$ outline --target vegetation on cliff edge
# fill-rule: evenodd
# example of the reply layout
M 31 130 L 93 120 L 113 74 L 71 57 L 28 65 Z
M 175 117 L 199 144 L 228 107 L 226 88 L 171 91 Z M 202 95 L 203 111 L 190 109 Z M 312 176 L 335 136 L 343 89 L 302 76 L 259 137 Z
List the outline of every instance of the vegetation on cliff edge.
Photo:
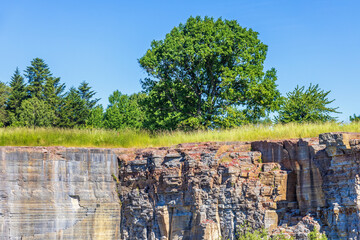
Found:
M 360 122 L 355 122 L 348 124 L 341 124 L 332 122 L 315 124 L 311 123 L 307 124 L 296 124 L 296 123 L 272 125 L 249 125 L 226 130 L 200 130 L 187 132 L 181 131 L 161 131 L 153 133 L 143 130 L 122 130 L 118 131 L 114 130 L 94 129 L 72 129 L 50 128 L 0 128 L 0 146 L 58 146 L 81 147 L 108 147 L 112 148 L 121 147 L 146 147 L 169 146 L 182 143 L 216 141 L 250 141 L 272 139 L 283 139 L 296 138 L 317 137 L 320 133 L 341 131 L 350 132 L 360 132 Z

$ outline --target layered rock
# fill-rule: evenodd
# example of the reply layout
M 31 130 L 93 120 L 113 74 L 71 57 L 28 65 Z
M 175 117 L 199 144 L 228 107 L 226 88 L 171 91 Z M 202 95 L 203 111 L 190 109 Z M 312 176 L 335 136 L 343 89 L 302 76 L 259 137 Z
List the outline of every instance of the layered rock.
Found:
M 330 239 L 359 239 L 360 225 L 359 205 L 360 193 L 360 134 L 350 133 L 327 133 L 317 138 L 271 141 L 182 144 L 174 147 L 138 149 L 95 149 L 50 147 L 44 148 L 0 147 L 0 239 L 149 239 L 153 240 L 188 239 L 236 239 L 237 234 L 247 228 L 265 228 L 273 234 L 284 233 L 297 239 L 306 239 L 308 233 L 315 227 L 326 233 Z
M 116 157 L 111 150 L 97 149 L 51 148 L 40 148 L 0 147 L 0 239 L 119 239 L 120 219 L 120 205 L 115 183 L 111 175 L 116 176 L 118 167 Z
M 278 217 L 276 210 L 278 201 L 286 200 L 286 194 L 287 172 L 280 169 L 280 165 L 276 163 L 261 163 L 260 152 L 250 151 L 251 144 L 247 143 L 210 143 L 202 145 L 187 144 L 172 148 L 150 149 L 140 150 L 130 154 L 120 154 L 120 182 L 119 191 L 122 204 L 121 239 L 235 239 L 237 232 L 242 230 L 242 226 L 248 226 L 254 228 L 266 227 L 272 229 L 277 227 Z
M 284 233 L 299 239 L 306 239 L 308 234 L 314 227 L 326 232 L 330 239 L 359 239 L 360 225 L 358 209 L 359 189 L 359 163 L 360 135 L 347 133 L 320 134 L 320 143 L 318 138 L 275 141 L 261 141 L 249 143 L 223 143 L 185 144 L 170 148 L 148 149 L 118 153 L 120 163 L 119 182 L 119 191 L 122 204 L 121 239 L 235 239 L 238 232 L 246 226 L 253 228 L 264 227 L 275 234 Z
M 323 183 L 322 187 L 325 194 L 326 203 L 326 207 L 321 209 L 323 225 L 330 239 L 360 239 L 360 215 L 359 211 L 360 205 L 360 181 L 359 177 L 360 171 L 360 134 L 340 133 L 334 133 L 332 134 L 320 134 L 320 143 L 326 144 L 326 152 L 330 159 L 322 168 L 323 174 Z

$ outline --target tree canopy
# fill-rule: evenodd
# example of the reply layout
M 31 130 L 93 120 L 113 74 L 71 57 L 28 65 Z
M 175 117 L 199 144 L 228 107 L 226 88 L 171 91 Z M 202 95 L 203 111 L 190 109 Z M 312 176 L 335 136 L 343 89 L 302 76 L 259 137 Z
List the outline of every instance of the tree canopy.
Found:
M 329 114 L 333 113 L 337 113 L 337 108 L 327 107 L 335 100 L 329 100 L 327 97 L 331 91 L 325 91 L 319 88 L 319 86 L 310 84 L 310 85 L 305 91 L 305 86 L 300 87 L 298 86 L 291 92 L 287 93 L 287 97 L 283 99 L 283 103 L 282 103 L 279 111 L 279 115 L 276 119 L 277 122 L 286 123 L 293 122 L 297 122 L 301 123 L 306 122 L 323 122 L 335 120 L 336 119 Z
M 190 17 L 186 23 L 173 28 L 166 36 L 164 40 L 153 41 L 150 48 L 143 57 L 139 59 L 140 66 L 147 72 L 149 77 L 142 81 L 142 86 L 148 97 L 145 102 L 147 106 L 149 119 L 152 124 L 151 128 L 173 129 L 178 127 L 199 128 L 215 128 L 221 126 L 235 126 L 250 122 L 255 122 L 277 108 L 277 99 L 281 96 L 276 87 L 276 73 L 275 69 L 264 72 L 264 63 L 268 47 L 258 39 L 258 33 L 250 29 L 243 28 L 234 20 L 230 21 L 219 19 L 215 20 L 209 17 Z
M 45 127 L 54 126 L 55 114 L 50 105 L 43 100 L 36 98 L 38 97 L 34 97 L 23 101 L 20 108 L 18 109 L 18 113 L 19 117 L 17 123 L 16 121 L 16 125 L 30 127 Z
M 2 103 L 0 109 L 0 126 L 16 126 L 39 127 L 46 127 L 50 126 L 55 127 L 96 127 L 100 126 L 98 121 L 103 119 L 103 108 L 96 105 L 99 99 L 94 98 L 96 93 L 92 89 L 87 82 L 83 81 L 77 89 L 72 87 L 68 92 L 65 92 L 66 87 L 59 77 L 53 77 L 51 72 L 48 66 L 42 58 L 36 58 L 31 61 L 31 65 L 27 67 L 24 75 L 27 80 L 27 84 L 17 67 L 9 83 L 9 88 L 5 83 L 0 83 L 0 103 Z
M 109 100 L 109 105 L 105 113 L 105 127 L 114 129 L 135 128 L 141 128 L 143 125 L 145 114 L 142 109 L 139 103 L 140 100 L 143 96 L 143 94 L 134 94 L 129 96 L 120 92 L 120 91 L 116 90 L 110 95 Z
M 48 66 L 42 58 L 34 58 L 22 75 L 17 67 L 8 84 L 0 82 L 0 127 L 16 126 L 39 127 L 85 128 L 132 129 L 145 129 L 151 131 L 180 129 L 185 130 L 230 128 L 246 124 L 270 123 L 274 120 L 272 112 L 279 112 L 274 121 L 279 123 L 298 122 L 316 122 L 333 121 L 332 113 L 337 113 L 337 108 L 328 106 L 334 101 L 327 98 L 330 91 L 321 90 L 318 85 L 312 85 L 307 89 L 298 86 L 285 97 L 281 96 L 276 85 L 277 77 L 275 68 L 264 70 L 264 64 L 268 48 L 259 38 L 259 34 L 251 29 L 243 28 L 234 20 L 215 19 L 210 17 L 190 17 L 186 22 L 175 27 L 162 40 L 152 41 L 151 46 L 138 61 L 148 76 L 141 81 L 143 91 L 129 95 L 116 90 L 109 96 L 109 103 L 107 107 L 98 104 L 100 99 L 96 98 L 96 93 L 88 83 L 84 81 L 76 88 L 71 86 L 69 90 L 59 77 L 54 77 Z M 350 120 L 359 122 L 360 116 L 355 115 Z

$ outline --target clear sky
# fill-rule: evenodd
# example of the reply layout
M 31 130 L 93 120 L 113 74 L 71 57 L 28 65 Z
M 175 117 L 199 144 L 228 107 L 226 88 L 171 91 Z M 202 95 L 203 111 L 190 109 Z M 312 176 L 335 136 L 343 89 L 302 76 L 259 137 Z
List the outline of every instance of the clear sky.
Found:
M 78 86 L 81 81 L 88 81 L 97 93 L 97 97 L 102 98 L 101 103 L 106 106 L 108 97 L 116 88 L 127 95 L 141 90 L 140 80 L 146 76 L 144 72 L 139 66 L 137 59 L 142 58 L 153 39 L 160 40 L 175 26 L 186 21 L 189 16 L 209 16 L 237 21 L 243 27 L 251 28 L 260 33 L 259 37 L 269 48 L 265 68 L 275 67 L 278 72 L 278 87 L 282 94 L 292 90 L 298 85 L 319 84 L 320 88 L 331 91 L 330 98 L 336 100 L 332 106 L 338 106 L 342 114 L 337 115 L 341 121 L 348 121 L 349 114 L 360 114 L 359 98 L 360 94 L 360 1 L 336 0 L 277 1 L 263 0 L 198 0 L 168 1 L 146 0 L 141 1 L 101 0 L 63 0 L 59 1 L 39 0 L 18 0 L 12 1 L 0 0 L 0 81 L 8 82 L 16 67 L 23 71 L 34 57 L 44 58 L 54 76 L 60 77 L 67 87 Z

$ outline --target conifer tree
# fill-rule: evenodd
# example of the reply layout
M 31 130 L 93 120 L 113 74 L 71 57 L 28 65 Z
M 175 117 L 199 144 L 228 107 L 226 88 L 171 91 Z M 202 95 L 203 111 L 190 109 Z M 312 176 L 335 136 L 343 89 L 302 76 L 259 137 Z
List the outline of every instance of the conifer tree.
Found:
M 43 95 L 44 85 L 45 83 L 52 75 L 47 64 L 43 60 L 39 58 L 36 58 L 31 61 L 31 66 L 28 66 L 26 70 L 25 71 L 25 76 L 28 80 L 28 91 L 29 97 L 36 97 L 39 99 L 43 99 Z
M 87 105 L 88 109 L 92 109 L 100 99 L 93 99 L 93 97 L 96 93 L 95 91 L 91 90 L 91 88 L 87 82 L 83 81 L 78 88 L 78 93 L 79 93 L 81 98 L 86 101 L 86 107 Z
M 66 95 L 64 99 L 63 104 L 61 108 L 60 115 L 61 121 L 60 119 L 59 125 L 60 127 L 71 128 L 78 126 L 84 126 L 89 115 L 89 112 L 86 106 L 86 100 L 82 99 L 79 93 L 76 89 L 72 87 Z
M 48 79 L 47 77 L 44 87 L 44 93 L 43 91 L 44 98 L 54 112 L 55 116 L 55 125 L 57 126 L 61 120 L 60 119 L 60 113 L 61 107 L 63 103 L 63 93 L 65 89 L 65 85 L 64 83 L 60 84 L 60 78 L 49 77 Z
M 26 89 L 26 85 L 24 81 L 24 78 L 22 77 L 18 68 L 17 67 L 12 77 L 9 86 L 10 84 L 10 90 L 9 97 L 8 97 L 6 109 L 7 109 L 9 115 L 10 123 L 14 121 L 17 116 L 16 115 L 16 110 L 20 108 L 22 101 L 24 101 L 27 97 Z

